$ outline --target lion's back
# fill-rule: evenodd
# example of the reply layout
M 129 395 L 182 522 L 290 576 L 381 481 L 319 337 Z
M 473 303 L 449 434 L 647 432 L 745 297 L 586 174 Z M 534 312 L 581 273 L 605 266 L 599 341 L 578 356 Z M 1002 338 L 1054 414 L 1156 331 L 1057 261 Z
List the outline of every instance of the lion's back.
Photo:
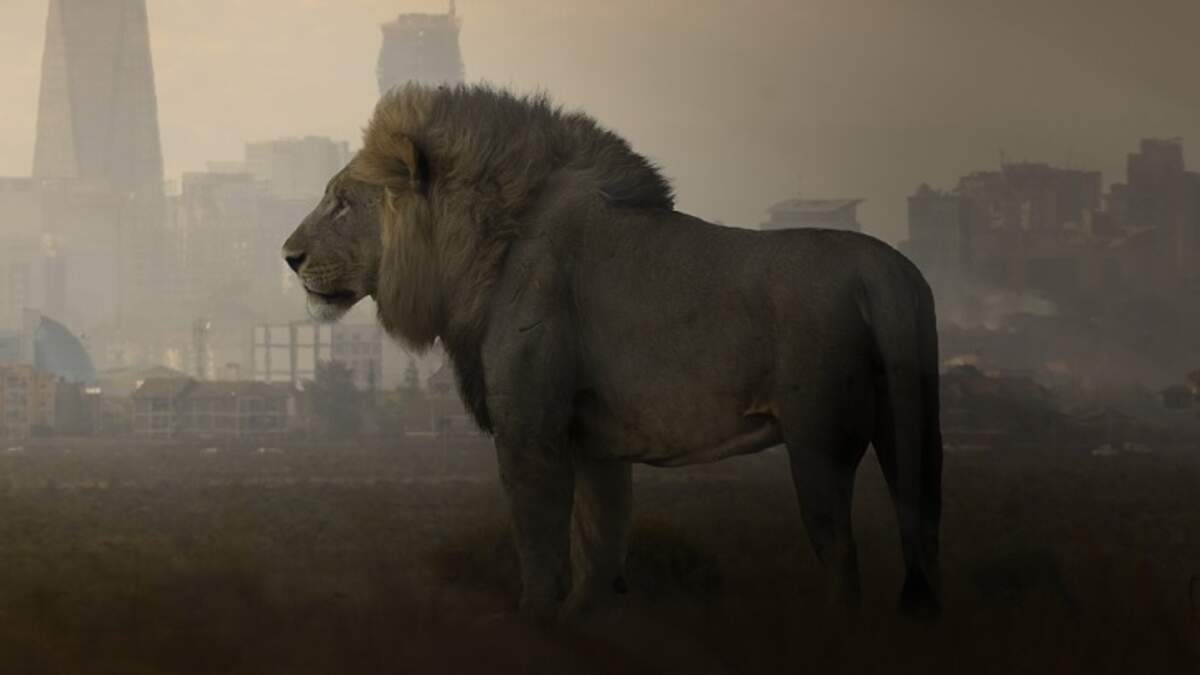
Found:
M 570 253 L 572 260 L 590 259 L 598 264 L 591 269 L 607 292 L 622 288 L 632 293 L 648 293 L 659 289 L 682 296 L 711 298 L 732 293 L 747 296 L 776 297 L 781 302 L 803 299 L 817 303 L 833 292 L 855 287 L 860 276 L 885 269 L 918 284 L 923 282 L 919 271 L 906 257 L 886 243 L 867 234 L 831 229 L 809 228 L 764 231 L 718 225 L 677 211 L 645 209 L 591 209 L 579 224 L 580 236 L 570 238 L 578 246 Z

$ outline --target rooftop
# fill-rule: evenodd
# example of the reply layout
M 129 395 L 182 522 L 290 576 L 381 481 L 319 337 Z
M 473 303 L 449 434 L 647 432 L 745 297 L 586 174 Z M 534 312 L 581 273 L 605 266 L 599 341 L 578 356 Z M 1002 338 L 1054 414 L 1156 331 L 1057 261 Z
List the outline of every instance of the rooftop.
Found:
M 165 377 L 154 377 L 145 379 L 133 394 L 134 399 L 175 399 L 186 391 L 195 382 L 189 378 Z
M 769 214 L 821 214 L 832 213 L 856 206 L 866 200 L 859 198 L 825 199 L 812 199 L 794 198 L 779 202 L 768 209 Z
M 264 398 L 283 398 L 289 395 L 289 389 L 258 381 L 205 381 L 196 383 L 186 394 L 188 398 L 197 399 L 213 399 L 231 397 L 258 396 Z
M 173 400 L 182 397 L 190 399 L 208 399 L 235 398 L 253 396 L 264 398 L 286 398 L 294 393 L 289 383 L 267 383 L 255 381 L 197 381 L 191 378 L 165 377 L 155 377 L 146 379 L 134 393 L 132 397 L 141 399 L 154 398 L 158 399 L 165 398 Z

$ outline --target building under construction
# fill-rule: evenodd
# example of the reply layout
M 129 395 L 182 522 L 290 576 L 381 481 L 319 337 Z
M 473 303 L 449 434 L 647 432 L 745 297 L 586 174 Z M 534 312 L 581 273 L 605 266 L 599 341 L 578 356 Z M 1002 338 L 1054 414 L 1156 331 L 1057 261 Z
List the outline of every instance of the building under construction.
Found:
M 411 81 L 430 85 L 457 84 L 465 81 L 464 67 L 459 45 L 460 22 L 455 10 L 455 3 L 451 0 L 447 14 L 415 13 L 401 14 L 397 19 L 382 26 L 383 40 L 377 71 L 380 94 Z

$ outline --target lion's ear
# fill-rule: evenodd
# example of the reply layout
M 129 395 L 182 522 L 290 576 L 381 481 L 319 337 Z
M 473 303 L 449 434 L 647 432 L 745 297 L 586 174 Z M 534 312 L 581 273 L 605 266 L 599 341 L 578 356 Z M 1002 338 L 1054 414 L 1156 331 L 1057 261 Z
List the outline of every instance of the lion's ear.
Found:
M 358 155 L 353 163 L 353 173 L 355 177 L 368 183 L 381 186 L 394 191 L 408 190 L 423 193 L 428 182 L 428 164 L 424 156 L 410 139 L 403 135 L 395 135 L 387 139 L 386 143 L 369 143 Z
M 424 156 L 407 136 L 399 138 L 396 150 L 408 171 L 410 186 L 414 191 L 423 192 L 427 177 L 427 166 Z

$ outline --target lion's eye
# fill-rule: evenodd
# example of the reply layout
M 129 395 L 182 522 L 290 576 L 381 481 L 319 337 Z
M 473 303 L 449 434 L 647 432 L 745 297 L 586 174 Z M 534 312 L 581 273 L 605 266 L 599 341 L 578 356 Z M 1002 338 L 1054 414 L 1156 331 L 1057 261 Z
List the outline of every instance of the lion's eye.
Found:
M 349 213 L 350 209 L 349 203 L 341 199 L 339 199 L 335 205 L 332 218 L 335 220 L 339 219 Z

